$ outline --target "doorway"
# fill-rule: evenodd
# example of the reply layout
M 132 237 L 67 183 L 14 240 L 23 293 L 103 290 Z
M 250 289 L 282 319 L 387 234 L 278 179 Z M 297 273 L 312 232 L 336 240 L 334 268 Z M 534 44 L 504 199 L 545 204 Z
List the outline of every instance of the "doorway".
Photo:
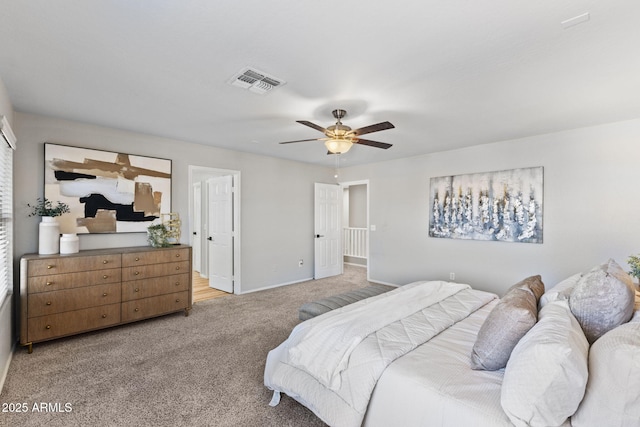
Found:
M 369 248 L 369 180 L 357 181 L 340 183 L 343 190 L 342 212 L 343 236 L 343 260 L 344 264 L 356 266 L 367 269 L 367 278 L 369 278 L 370 265 Z
M 240 171 L 204 167 L 189 165 L 189 182 L 190 242 L 193 252 L 194 288 L 205 283 L 209 289 L 209 293 L 200 286 L 197 299 L 194 291 L 194 300 L 206 299 L 206 295 L 223 295 L 231 293 L 237 294 L 241 293 L 240 260 L 240 228 Z

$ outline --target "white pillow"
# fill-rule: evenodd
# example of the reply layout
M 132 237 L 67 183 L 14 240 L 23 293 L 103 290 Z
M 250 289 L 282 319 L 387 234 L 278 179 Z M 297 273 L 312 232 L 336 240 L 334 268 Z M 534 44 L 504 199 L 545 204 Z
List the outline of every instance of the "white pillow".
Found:
M 540 312 L 538 322 L 516 345 L 506 366 L 501 392 L 501 403 L 504 411 L 514 425 L 538 427 L 560 426 L 574 413 L 583 398 L 588 376 L 588 357 L 589 345 L 579 324 L 570 311 L 567 301 L 560 300 L 548 303 Z
M 545 292 L 540 299 L 539 304 L 540 309 L 550 302 L 558 300 L 564 300 L 568 299 L 571 292 L 574 286 L 578 283 L 579 279 L 583 276 L 583 273 L 577 273 L 563 280 Z
M 640 322 L 635 322 L 622 325 L 608 332 L 595 342 L 591 347 L 589 358 L 589 379 L 583 401 L 572 419 L 572 426 L 577 427 L 631 427 L 640 425 Z

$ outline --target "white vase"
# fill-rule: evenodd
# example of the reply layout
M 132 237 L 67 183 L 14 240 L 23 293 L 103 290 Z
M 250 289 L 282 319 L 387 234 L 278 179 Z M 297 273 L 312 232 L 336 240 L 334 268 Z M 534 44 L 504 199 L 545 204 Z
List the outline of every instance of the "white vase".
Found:
M 52 217 L 43 216 L 39 225 L 39 254 L 57 254 L 59 251 L 59 241 L 60 235 L 58 222 Z
M 60 237 L 60 254 L 71 254 L 79 252 L 79 240 L 78 236 L 74 233 L 64 234 Z

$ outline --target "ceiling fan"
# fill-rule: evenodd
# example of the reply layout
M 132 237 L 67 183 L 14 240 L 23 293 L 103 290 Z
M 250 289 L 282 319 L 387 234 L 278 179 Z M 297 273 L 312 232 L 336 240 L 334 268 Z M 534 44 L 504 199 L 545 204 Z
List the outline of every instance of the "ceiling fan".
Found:
M 385 149 L 391 148 L 392 144 L 374 141 L 360 138 L 360 136 L 366 134 L 394 128 L 394 125 L 387 121 L 368 126 L 353 130 L 348 126 L 342 124 L 341 119 L 346 116 L 347 112 L 341 109 L 332 110 L 333 117 L 337 119 L 336 124 L 325 128 L 308 121 L 300 120 L 296 121 L 299 123 L 317 130 L 325 134 L 326 138 L 317 138 L 282 142 L 279 144 L 285 144 L 309 141 L 323 140 L 328 150 L 328 154 L 342 154 L 347 152 L 351 148 L 353 144 L 358 144 Z

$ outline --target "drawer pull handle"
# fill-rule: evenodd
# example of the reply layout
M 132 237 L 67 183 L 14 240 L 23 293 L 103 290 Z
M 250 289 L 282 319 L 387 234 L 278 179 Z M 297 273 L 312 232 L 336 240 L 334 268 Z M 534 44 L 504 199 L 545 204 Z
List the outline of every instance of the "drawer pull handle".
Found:
M 103 293 L 103 297 L 106 297 L 108 295 L 105 291 L 105 293 Z
M 46 282 L 46 286 L 51 286 L 53 283 L 54 282 Z
M 180 257 L 180 254 L 178 254 L 174 255 L 178 258 Z
M 53 304 L 49 301 L 47 302 L 46 303 L 47 306 L 51 306 Z
M 108 262 L 108 260 L 103 260 L 103 264 L 107 264 Z
M 180 299 L 176 299 L 176 303 L 179 303 L 180 301 Z
M 177 270 L 180 270 L 180 267 L 178 266 L 177 265 L 175 269 Z
M 135 308 L 134 311 L 137 312 L 139 311 L 139 308 Z
M 135 288 L 134 292 L 135 290 L 135 292 L 139 292 L 139 288 Z
M 52 328 L 51 327 L 50 325 L 46 325 L 46 329 L 48 330 Z
M 178 286 L 180 285 L 180 282 L 176 282 L 175 285 Z
M 55 267 L 55 265 L 47 265 L 47 269 L 51 269 Z
M 107 279 L 108 277 L 108 275 L 103 275 L 103 279 Z
M 139 271 L 135 271 L 134 274 L 134 275 L 138 275 L 141 273 Z
M 139 261 L 139 257 L 137 257 L 136 256 L 135 261 Z
M 104 314 L 103 313 L 102 318 L 106 318 L 107 316 L 108 315 Z

